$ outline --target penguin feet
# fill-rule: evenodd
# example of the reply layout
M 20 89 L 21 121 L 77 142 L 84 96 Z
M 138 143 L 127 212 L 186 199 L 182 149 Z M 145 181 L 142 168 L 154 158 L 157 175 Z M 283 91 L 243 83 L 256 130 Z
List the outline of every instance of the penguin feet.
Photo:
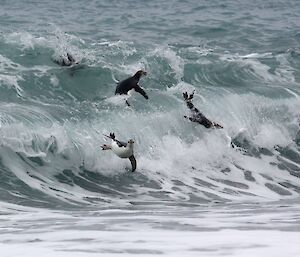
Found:
M 104 136 L 113 140 L 115 140 L 115 134 L 113 133 L 108 134 L 110 135 L 103 134 Z
M 111 150 L 111 146 L 105 144 L 101 146 L 102 150 Z
M 114 133 L 110 133 L 109 136 L 110 138 L 114 140 L 115 138 L 115 134 Z
M 193 98 L 195 91 L 193 91 L 189 96 L 187 92 L 185 92 L 183 93 L 183 97 L 185 101 L 191 101 Z

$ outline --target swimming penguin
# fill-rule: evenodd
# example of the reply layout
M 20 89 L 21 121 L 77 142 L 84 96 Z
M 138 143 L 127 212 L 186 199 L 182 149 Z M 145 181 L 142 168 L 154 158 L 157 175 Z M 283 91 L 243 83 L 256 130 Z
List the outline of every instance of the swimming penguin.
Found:
M 134 142 L 131 138 L 127 143 L 119 141 L 115 138 L 115 134 L 114 133 L 110 133 L 110 135 L 104 135 L 107 137 L 111 139 L 112 139 L 111 145 L 109 145 L 105 144 L 101 146 L 102 150 L 112 150 L 115 154 L 121 158 L 129 158 L 132 167 L 132 171 L 133 173 L 136 169 L 136 165 L 137 166 L 136 160 L 133 154 L 133 146 Z
M 78 62 L 76 62 L 74 58 L 71 54 L 67 52 L 67 59 L 66 57 L 60 56 L 60 59 L 56 60 L 53 60 L 55 63 L 61 66 L 70 66 L 76 64 L 78 64 Z
M 126 79 L 118 83 L 117 88 L 116 86 L 115 94 L 128 94 L 129 91 L 134 89 L 137 92 L 141 94 L 144 98 L 148 99 L 148 95 L 146 93 L 138 84 L 138 83 L 140 79 L 143 75 L 146 76 L 147 74 L 148 73 L 142 70 L 138 70 L 133 76 Z M 130 105 L 126 99 L 126 103 L 129 107 Z
M 192 116 L 190 117 L 184 116 L 184 118 L 186 118 L 193 122 L 199 123 L 207 128 L 219 128 L 217 129 L 223 128 L 223 126 L 217 123 L 213 122 L 208 119 L 193 105 L 192 100 L 194 95 L 194 91 L 192 94 L 188 95 L 187 92 L 183 92 L 183 97 L 186 103 L 188 108 L 191 110 Z

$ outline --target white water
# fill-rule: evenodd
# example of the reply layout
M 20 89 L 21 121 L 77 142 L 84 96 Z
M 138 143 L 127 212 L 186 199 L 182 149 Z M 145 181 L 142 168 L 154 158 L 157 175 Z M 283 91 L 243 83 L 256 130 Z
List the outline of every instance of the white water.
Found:
M 135 206 L 125 209 L 84 210 L 71 212 L 34 209 L 1 203 L 0 238 L 1 257 L 23 257 L 54 256 L 58 257 L 79 256 L 85 257 L 100 256 L 180 256 L 198 256 L 269 257 L 299 256 L 300 252 L 298 245 L 300 233 L 299 228 L 299 204 L 284 204 L 276 203 L 264 205 L 260 204 L 245 205 L 203 205 L 184 207 L 174 207 L 166 205 L 163 209 L 157 206 L 141 207 Z

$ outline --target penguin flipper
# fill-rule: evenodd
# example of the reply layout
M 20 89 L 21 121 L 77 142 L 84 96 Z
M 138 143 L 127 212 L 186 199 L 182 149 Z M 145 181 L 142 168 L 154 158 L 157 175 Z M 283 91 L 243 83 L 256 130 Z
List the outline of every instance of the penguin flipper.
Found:
M 120 141 L 115 138 L 115 134 L 114 133 L 110 133 L 110 136 L 109 136 L 112 140 L 116 142 L 119 147 L 126 147 L 127 145 L 127 143 Z
M 219 129 L 225 128 L 223 126 L 217 123 L 213 122 L 213 127 Z
M 148 99 L 148 96 L 146 92 L 138 85 L 136 85 L 134 89 L 135 89 L 135 91 L 139 93 L 143 96 L 144 96 L 144 98 Z
M 116 142 L 119 147 L 126 147 L 127 145 L 127 143 L 120 141 L 116 139 L 113 140 Z
M 129 157 L 130 162 L 131 162 L 132 167 L 132 171 L 133 173 L 136 169 L 137 163 L 135 158 L 134 155 L 133 155 Z
M 131 107 L 129 106 L 131 106 L 127 100 L 126 101 L 127 106 Z

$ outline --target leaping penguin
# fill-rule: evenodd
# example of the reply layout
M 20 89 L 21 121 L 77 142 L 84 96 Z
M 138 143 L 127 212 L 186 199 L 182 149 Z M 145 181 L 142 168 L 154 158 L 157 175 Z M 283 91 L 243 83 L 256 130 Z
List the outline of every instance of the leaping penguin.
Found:
M 142 76 L 146 76 L 147 74 L 148 73 L 142 70 L 138 70 L 133 76 L 126 79 L 118 83 L 117 88 L 116 86 L 115 94 L 120 94 L 120 95 L 124 94 L 128 94 L 128 92 L 134 89 L 134 90 L 142 95 L 146 99 L 148 99 L 148 95 L 146 93 L 138 84 L 139 81 Z M 129 107 L 130 105 L 126 99 L 126 103 Z
M 121 158 L 129 158 L 132 167 L 132 171 L 133 173 L 136 169 L 136 165 L 137 166 L 136 160 L 133 154 L 133 146 L 134 142 L 131 138 L 127 143 L 118 140 L 115 138 L 115 134 L 113 133 L 108 134 L 110 135 L 103 135 L 111 139 L 111 145 L 104 144 L 101 146 L 102 150 L 112 150 L 115 154 Z

